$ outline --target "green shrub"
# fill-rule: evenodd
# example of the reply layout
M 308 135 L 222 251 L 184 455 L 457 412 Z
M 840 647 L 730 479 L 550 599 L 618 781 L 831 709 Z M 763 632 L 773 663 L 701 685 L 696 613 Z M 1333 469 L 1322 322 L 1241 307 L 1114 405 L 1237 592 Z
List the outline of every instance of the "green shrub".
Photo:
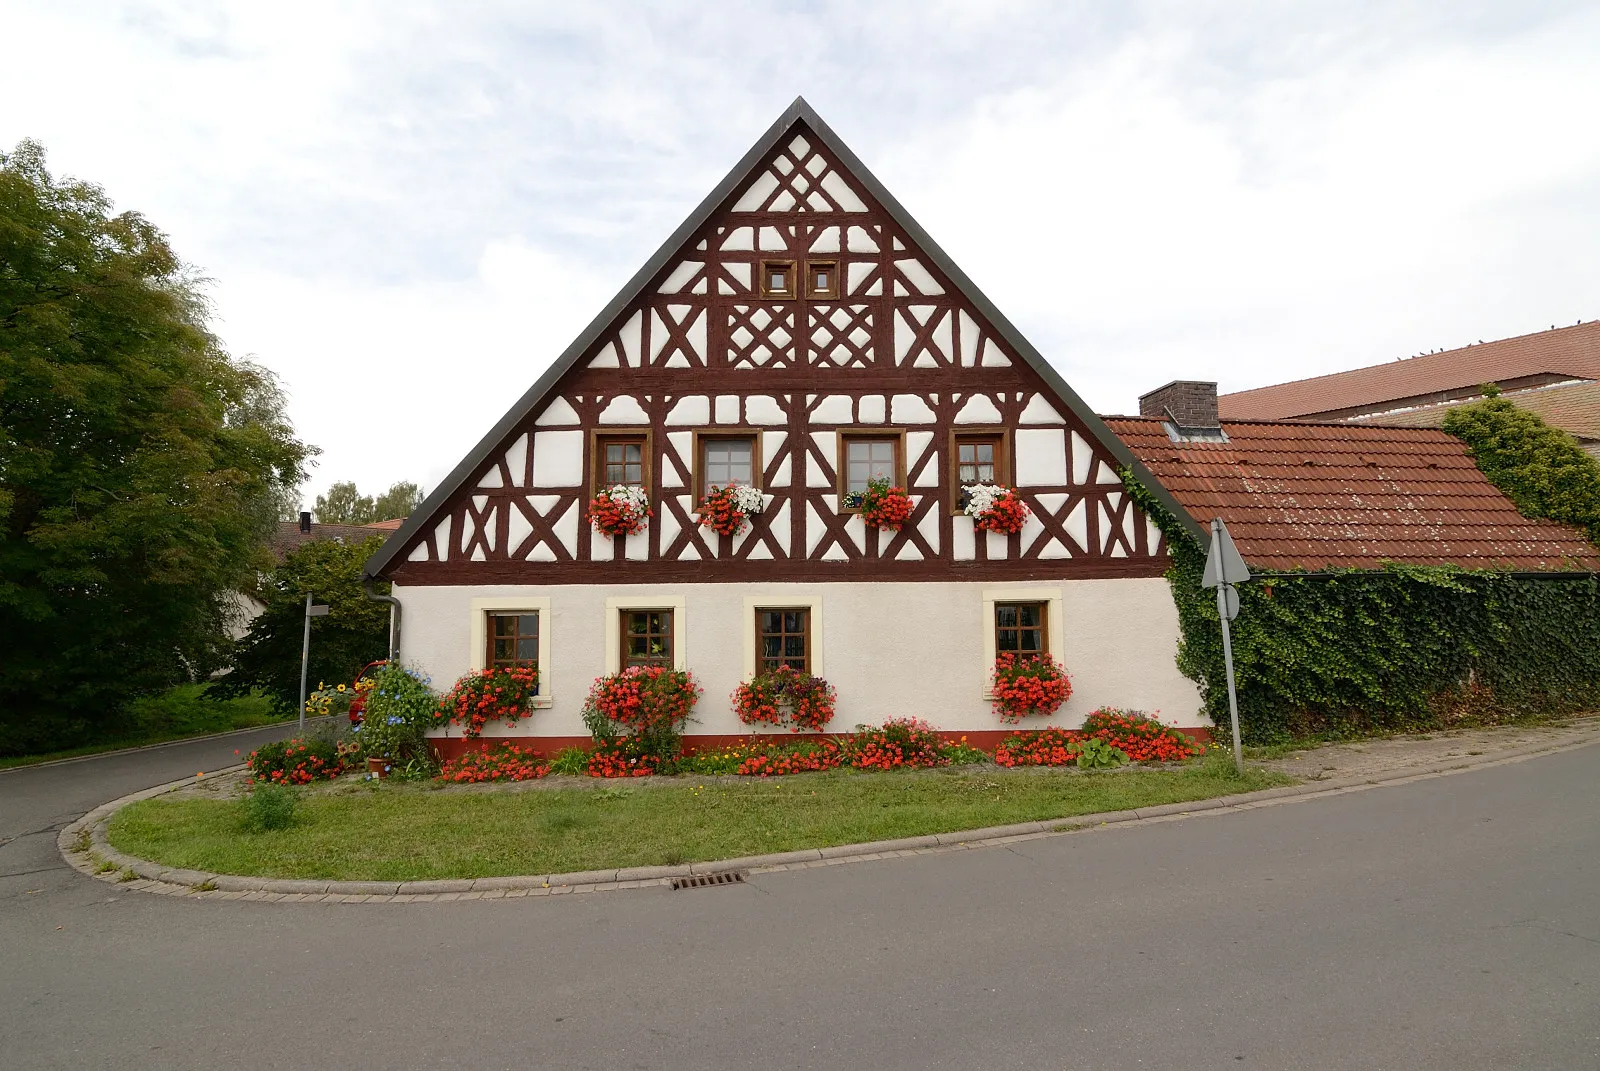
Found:
M 248 832 L 261 832 L 284 829 L 293 823 L 299 800 L 297 791 L 287 785 L 266 783 L 256 785 L 240 802 L 240 826 Z
M 313 735 L 304 737 L 297 736 L 261 745 L 250 753 L 246 761 L 252 783 L 263 784 L 301 785 L 320 779 L 331 779 L 346 771 L 356 749 L 350 745 L 342 745 L 328 736 Z
M 361 724 L 356 731 L 356 738 L 367 757 L 387 757 L 403 764 L 415 758 L 431 761 L 431 751 L 424 739 L 425 731 L 439 723 L 439 700 L 429 687 L 431 679 L 418 672 L 396 664 L 382 666 L 372 675 L 375 683 L 368 695 Z

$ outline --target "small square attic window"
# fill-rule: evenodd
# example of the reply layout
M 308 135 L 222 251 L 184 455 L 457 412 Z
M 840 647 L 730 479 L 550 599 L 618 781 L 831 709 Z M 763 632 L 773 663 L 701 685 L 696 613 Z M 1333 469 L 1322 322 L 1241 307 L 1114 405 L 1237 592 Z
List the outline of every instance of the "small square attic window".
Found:
M 836 262 L 826 261 L 822 262 L 807 262 L 807 295 L 813 298 L 835 298 L 839 296 L 839 286 Z
M 794 261 L 763 261 L 761 265 L 761 288 L 763 296 L 772 297 L 795 297 L 797 292 Z

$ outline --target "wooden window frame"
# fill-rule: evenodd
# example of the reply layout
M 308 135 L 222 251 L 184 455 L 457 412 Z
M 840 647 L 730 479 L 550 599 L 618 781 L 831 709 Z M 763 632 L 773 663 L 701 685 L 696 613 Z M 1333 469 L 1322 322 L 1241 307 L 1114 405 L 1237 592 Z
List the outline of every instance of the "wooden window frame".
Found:
M 763 613 L 803 613 L 805 623 L 803 632 L 805 647 L 804 661 L 805 667 L 801 672 L 813 675 L 813 620 L 814 610 L 812 606 L 803 603 L 791 605 L 765 605 L 754 608 L 754 664 L 756 676 L 764 672 L 763 663 L 765 659 L 762 649 L 763 634 L 760 618 Z M 786 658 L 780 652 L 778 663 L 782 664 Z M 783 637 L 794 634 L 780 631 L 777 635 Z
M 1040 639 L 1040 647 L 1035 656 L 1050 656 L 1051 602 L 1043 597 L 1034 599 L 1006 599 L 993 601 L 990 624 L 996 656 L 1003 653 L 1000 648 L 999 635 L 1001 627 L 998 621 L 998 614 L 1003 607 L 1037 607 L 1040 613 L 1040 623 L 1037 627 Z M 1025 629 L 1019 625 L 1016 629 L 1019 633 Z
M 487 618 L 485 625 L 485 643 L 483 655 L 483 669 L 496 668 L 500 664 L 495 657 L 495 645 L 500 636 L 495 632 L 494 621 L 498 618 L 518 618 L 531 617 L 535 619 L 537 631 L 532 637 L 535 641 L 536 647 L 540 646 L 545 626 L 543 615 L 536 611 L 500 609 L 483 611 Z M 539 657 L 537 653 L 533 661 L 536 669 L 539 669 Z M 524 635 L 519 631 L 513 638 L 519 642 Z M 514 660 L 513 665 L 522 664 Z
M 839 512 L 859 513 L 859 507 L 851 507 L 844 504 L 848 481 L 847 458 L 849 442 L 868 440 L 892 440 L 895 444 L 895 471 L 892 485 L 911 491 L 906 485 L 906 451 L 905 447 L 906 431 L 902 428 L 869 428 L 856 427 L 837 432 L 836 461 L 836 494 Z
M 667 630 L 664 634 L 650 633 L 642 634 L 648 636 L 664 635 L 667 647 L 666 659 L 664 665 L 668 668 L 675 668 L 677 657 L 677 609 L 673 607 L 649 607 L 645 608 L 625 607 L 618 610 L 616 623 L 619 631 L 619 669 L 626 669 L 629 665 L 628 643 L 630 636 L 636 635 L 628 630 L 629 614 L 668 614 Z M 641 665 L 661 665 L 660 660 L 654 660 Z
M 720 427 L 715 429 L 695 431 L 692 445 L 693 455 L 692 459 L 694 500 L 696 504 L 702 501 L 710 488 L 705 479 L 705 469 L 702 445 L 705 441 L 728 440 L 745 440 L 751 442 L 752 478 L 751 486 L 758 490 L 764 490 L 761 429 L 750 427 Z
M 606 626 L 603 631 L 605 651 L 604 664 L 606 673 L 619 672 L 623 666 L 624 650 L 621 621 L 624 612 L 643 611 L 673 611 L 673 632 L 672 669 L 687 670 L 686 600 L 680 595 L 653 592 L 628 596 L 606 596 L 605 603 Z
M 798 262 L 792 259 L 783 259 L 774 258 L 759 260 L 758 290 L 763 298 L 796 299 L 800 294 Z M 769 267 L 783 266 L 786 270 L 786 276 L 790 284 L 786 289 L 779 291 L 768 287 Z
M 758 611 L 780 609 L 808 609 L 808 664 L 811 675 L 822 677 L 826 676 L 825 656 L 826 652 L 824 597 L 813 589 L 812 593 L 802 594 L 791 590 L 778 593 L 760 593 L 744 596 L 742 659 L 743 679 L 748 681 L 757 674 L 759 646 Z
M 590 429 L 589 446 L 589 497 L 592 501 L 602 487 L 612 486 L 603 480 L 605 463 L 603 449 L 605 442 L 619 440 L 642 440 L 642 478 L 641 487 L 654 503 L 655 498 L 653 482 L 654 473 L 653 442 L 651 429 L 647 427 L 606 426 Z
M 537 615 L 539 619 L 538 669 L 539 681 L 537 692 L 530 703 L 534 708 L 547 709 L 553 705 L 554 680 L 553 673 L 551 600 L 546 596 L 517 595 L 513 596 L 474 598 L 469 601 L 470 618 L 469 631 L 471 640 L 469 669 L 482 670 L 488 665 L 492 642 L 491 615 Z
M 962 485 L 959 478 L 960 467 L 959 446 L 963 440 L 979 440 L 994 441 L 996 446 L 995 467 L 995 478 L 998 484 L 1013 486 L 1011 437 L 1008 429 L 989 426 L 985 430 L 969 429 L 952 429 L 949 436 L 948 464 L 950 484 L 949 510 L 952 515 L 961 515 L 960 500 Z
M 826 300 L 837 300 L 841 297 L 840 276 L 840 262 L 836 260 L 807 260 L 804 269 L 806 297 L 811 299 Z M 827 269 L 833 285 L 824 289 L 813 286 L 813 272 L 818 269 Z

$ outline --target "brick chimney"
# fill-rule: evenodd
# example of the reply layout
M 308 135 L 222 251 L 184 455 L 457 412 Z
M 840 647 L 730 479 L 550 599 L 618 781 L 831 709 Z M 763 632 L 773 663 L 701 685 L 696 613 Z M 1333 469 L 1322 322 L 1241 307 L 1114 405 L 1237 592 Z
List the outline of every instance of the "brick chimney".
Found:
M 1220 429 L 1216 382 L 1188 381 L 1173 381 L 1139 397 L 1140 415 L 1168 420 L 1182 429 Z
M 299 530 L 303 533 L 310 533 L 312 528 L 312 514 L 307 511 L 301 511 L 299 517 Z

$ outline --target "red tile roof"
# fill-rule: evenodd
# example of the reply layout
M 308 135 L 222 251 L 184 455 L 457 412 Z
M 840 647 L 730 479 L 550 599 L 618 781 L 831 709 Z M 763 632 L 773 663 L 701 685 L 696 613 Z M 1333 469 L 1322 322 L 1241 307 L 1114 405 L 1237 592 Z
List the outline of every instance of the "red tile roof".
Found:
M 1551 374 L 1572 379 L 1600 380 L 1600 320 L 1586 323 L 1327 375 L 1222 395 L 1218 404 L 1224 420 L 1274 420 L 1336 413 L 1344 410 L 1413 398 L 1493 382 L 1503 383 L 1525 377 Z
M 282 521 L 268 541 L 268 546 L 275 560 L 281 563 L 288 554 L 307 543 L 328 539 L 336 539 L 346 543 L 357 544 L 375 536 L 386 537 L 391 533 L 376 526 L 312 523 L 310 532 L 301 532 L 298 521 Z
M 1437 429 L 1289 422 L 1224 422 L 1229 443 L 1172 443 L 1159 419 L 1109 416 L 1104 420 L 1198 523 L 1221 516 L 1249 565 L 1262 570 L 1378 567 L 1383 562 L 1517 570 L 1600 570 L 1600 552 L 1577 530 L 1549 520 L 1528 520 L 1481 474 L 1461 441 Z

